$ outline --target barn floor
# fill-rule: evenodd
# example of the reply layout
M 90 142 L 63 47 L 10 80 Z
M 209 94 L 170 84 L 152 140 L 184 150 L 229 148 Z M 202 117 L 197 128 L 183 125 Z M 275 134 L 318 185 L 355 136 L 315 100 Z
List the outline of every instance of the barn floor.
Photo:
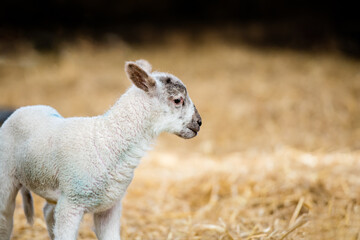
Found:
M 195 43 L 189 38 L 174 33 L 168 35 L 161 44 L 130 45 L 118 39 L 98 44 L 84 38 L 72 43 L 64 43 L 58 51 L 42 53 L 36 51 L 28 44 L 21 44 L 13 51 L 0 54 L 0 106 L 18 107 L 23 105 L 44 104 L 53 106 L 64 116 L 90 116 L 104 113 L 130 85 L 123 70 L 124 61 L 142 58 L 149 60 L 156 70 L 172 72 L 185 82 L 193 100 L 202 116 L 204 124 L 198 137 L 191 140 L 184 140 L 168 134 L 163 134 L 135 172 L 135 177 L 124 200 L 121 236 L 125 239 L 325 239 L 360 239 L 360 61 L 348 58 L 336 52 L 300 52 L 284 49 L 264 49 L 224 40 L 215 34 L 208 33 Z M 44 201 L 35 195 L 36 220 L 32 227 L 26 223 L 19 196 L 15 213 L 13 240 L 38 239 L 48 239 L 46 228 L 41 211 Z M 86 215 L 81 226 L 78 239 L 96 239 L 92 229 L 91 215 Z

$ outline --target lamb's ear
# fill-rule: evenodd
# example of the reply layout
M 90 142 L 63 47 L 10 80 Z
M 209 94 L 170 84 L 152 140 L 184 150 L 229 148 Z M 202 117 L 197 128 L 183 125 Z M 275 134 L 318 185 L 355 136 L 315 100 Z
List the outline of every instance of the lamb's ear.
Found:
M 139 88 L 145 91 L 146 92 L 148 92 L 156 86 L 156 82 L 155 81 L 149 74 L 149 73 L 136 63 L 134 62 L 126 62 L 125 67 L 125 72 L 126 72 L 129 79 Z
M 146 60 L 142 59 L 140 59 L 136 61 L 136 64 L 149 73 L 151 73 L 152 69 L 152 67 L 150 63 Z

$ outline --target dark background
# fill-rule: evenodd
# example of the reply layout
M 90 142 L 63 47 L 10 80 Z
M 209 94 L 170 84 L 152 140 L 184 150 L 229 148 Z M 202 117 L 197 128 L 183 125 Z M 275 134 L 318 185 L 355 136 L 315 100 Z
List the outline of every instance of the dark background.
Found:
M 233 41 L 241 40 L 254 45 L 266 47 L 282 47 L 306 50 L 320 49 L 322 50 L 335 49 L 352 56 L 360 57 L 360 15 L 355 3 L 343 1 L 321 1 L 249 0 L 237 1 L 233 0 L 193 1 L 139 0 L 130 1 L 72 0 L 42 1 L 4 0 L 0 4 L 0 39 L 2 46 L 25 40 L 33 42 L 35 47 L 40 50 L 53 49 L 60 42 L 73 39 L 80 35 L 84 35 L 100 41 L 109 33 L 118 35 L 127 42 L 157 41 L 169 30 L 183 31 L 194 37 L 204 29 L 212 29 L 223 35 L 225 39 Z M 146 37 L 138 32 L 147 32 Z

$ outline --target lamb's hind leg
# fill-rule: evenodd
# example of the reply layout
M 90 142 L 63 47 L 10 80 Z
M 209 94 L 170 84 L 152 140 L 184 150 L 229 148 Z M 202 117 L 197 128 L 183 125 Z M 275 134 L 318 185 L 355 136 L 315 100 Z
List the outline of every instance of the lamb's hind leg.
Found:
M 13 227 L 13 216 L 15 208 L 15 201 L 17 193 L 20 188 L 20 184 L 12 178 L 3 172 L 0 172 L 0 240 L 8 240 L 10 239 Z M 4 170 L 2 169 L 0 168 L 0 170 Z M 1 167 L 1 163 L 0 166 Z
M 55 208 L 56 205 L 46 202 L 46 203 L 43 209 L 43 212 L 47 227 L 48 232 L 51 239 L 54 240 L 54 235 L 53 231 L 55 222 L 54 218 Z

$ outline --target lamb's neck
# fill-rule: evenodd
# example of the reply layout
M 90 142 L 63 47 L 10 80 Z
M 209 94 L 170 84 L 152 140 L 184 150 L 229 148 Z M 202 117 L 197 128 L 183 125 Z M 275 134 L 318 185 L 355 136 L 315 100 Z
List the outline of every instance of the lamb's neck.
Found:
M 135 89 L 129 89 L 103 117 L 105 120 L 104 122 L 105 132 L 101 134 L 106 136 L 106 147 L 112 152 L 111 157 L 113 161 L 124 161 L 122 162 L 134 168 L 138 165 L 141 158 L 150 147 L 156 136 L 152 126 L 154 121 L 154 112 L 151 104 L 141 90 Z

